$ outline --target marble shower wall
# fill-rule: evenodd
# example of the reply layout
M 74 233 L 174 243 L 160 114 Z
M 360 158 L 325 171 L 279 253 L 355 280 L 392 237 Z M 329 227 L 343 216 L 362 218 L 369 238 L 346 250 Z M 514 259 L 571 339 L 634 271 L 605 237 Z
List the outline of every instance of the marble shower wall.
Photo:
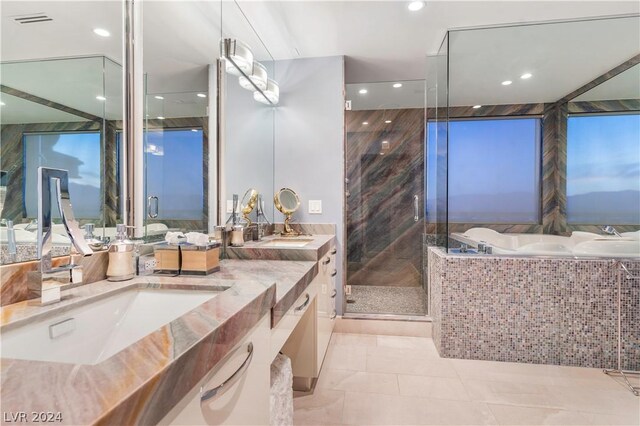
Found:
M 414 221 L 413 197 L 418 195 L 420 207 L 424 200 L 424 109 L 396 109 L 398 110 L 346 111 L 346 149 L 347 205 L 346 209 L 348 281 L 350 285 L 403 286 L 421 286 L 422 244 L 422 207 L 417 222 Z

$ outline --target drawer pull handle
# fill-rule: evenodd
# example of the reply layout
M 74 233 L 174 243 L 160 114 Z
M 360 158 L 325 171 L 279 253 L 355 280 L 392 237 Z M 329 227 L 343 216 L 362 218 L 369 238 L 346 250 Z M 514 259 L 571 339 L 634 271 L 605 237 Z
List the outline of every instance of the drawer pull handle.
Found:
M 331 255 L 335 255 L 337 253 L 337 249 L 335 248 L 333 248 L 330 253 Z
M 335 289 L 333 289 L 331 296 L 331 298 L 335 298 L 337 294 L 337 290 Z
M 296 312 L 301 311 L 306 308 L 310 301 L 310 297 L 308 293 L 306 295 L 306 299 L 304 303 L 294 309 Z
M 330 259 L 328 256 L 327 258 L 322 261 L 322 264 L 325 265 L 329 264 L 331 260 Z
M 218 386 L 209 390 L 205 391 L 201 388 L 201 404 L 219 397 L 222 395 L 245 374 L 252 360 L 254 349 L 252 342 L 250 342 L 247 347 L 248 355 L 241 365 L 231 376 Z
M 331 275 L 331 277 L 333 277 L 337 275 L 337 271 L 338 270 L 334 269 Z
M 337 311 L 335 310 L 334 310 L 330 318 L 331 320 L 335 319 L 337 315 Z

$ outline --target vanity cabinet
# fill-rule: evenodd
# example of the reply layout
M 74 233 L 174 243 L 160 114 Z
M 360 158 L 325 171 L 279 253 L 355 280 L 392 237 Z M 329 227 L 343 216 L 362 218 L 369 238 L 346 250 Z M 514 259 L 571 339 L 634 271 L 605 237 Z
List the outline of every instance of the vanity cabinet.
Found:
M 163 419 L 159 424 L 164 425 L 217 425 L 221 424 L 238 425 L 268 425 L 270 421 L 269 397 L 270 393 L 270 365 L 272 361 L 270 354 L 270 318 L 266 314 L 240 343 L 203 378 Z
M 337 314 L 336 305 L 337 288 L 336 287 L 337 272 L 336 261 L 336 250 L 334 246 L 319 262 L 319 271 L 318 278 L 320 281 L 319 286 L 317 324 L 317 359 L 315 377 L 319 376 L 323 360 L 326 353 L 333 330 Z

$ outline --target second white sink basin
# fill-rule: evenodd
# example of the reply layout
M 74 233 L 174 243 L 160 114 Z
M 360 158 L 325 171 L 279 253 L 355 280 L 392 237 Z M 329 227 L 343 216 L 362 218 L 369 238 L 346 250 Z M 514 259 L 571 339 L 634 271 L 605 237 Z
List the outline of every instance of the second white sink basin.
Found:
M 2 333 L 0 337 L 0 353 L 3 358 L 12 358 L 78 364 L 97 364 L 214 297 L 223 291 L 158 289 L 142 289 L 134 288 L 97 301 L 77 307 L 58 315 L 11 330 Z
M 313 241 L 313 239 L 295 239 L 281 238 L 277 238 L 260 244 L 260 246 L 265 247 L 303 247 L 309 243 Z

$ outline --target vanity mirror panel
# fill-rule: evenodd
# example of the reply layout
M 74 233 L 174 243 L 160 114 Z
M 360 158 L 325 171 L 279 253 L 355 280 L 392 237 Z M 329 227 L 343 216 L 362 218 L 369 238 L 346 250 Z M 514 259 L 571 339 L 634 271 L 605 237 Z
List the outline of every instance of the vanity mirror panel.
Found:
M 36 187 L 37 167 L 44 166 L 68 170 L 70 178 L 69 191 L 75 215 L 81 226 L 90 223 L 95 225 L 94 235 L 101 238 L 109 235 L 119 219 L 119 179 L 116 141 L 122 118 L 122 70 L 120 65 L 122 5 L 118 2 L 105 1 L 89 2 L 35 2 L 3 1 L 3 16 L 27 16 L 34 13 L 45 13 L 50 19 L 30 24 L 8 23 L 1 28 L 2 41 L 0 61 L 0 124 L 2 135 L 0 139 L 0 166 L 2 176 L 0 180 L 0 263 L 6 264 L 36 259 L 36 241 L 37 225 L 34 220 L 37 214 Z M 54 226 L 54 256 L 69 253 L 69 240 L 59 226 Z M 60 224 L 59 215 L 54 215 L 54 222 Z M 94 30 L 105 30 L 99 36 Z

